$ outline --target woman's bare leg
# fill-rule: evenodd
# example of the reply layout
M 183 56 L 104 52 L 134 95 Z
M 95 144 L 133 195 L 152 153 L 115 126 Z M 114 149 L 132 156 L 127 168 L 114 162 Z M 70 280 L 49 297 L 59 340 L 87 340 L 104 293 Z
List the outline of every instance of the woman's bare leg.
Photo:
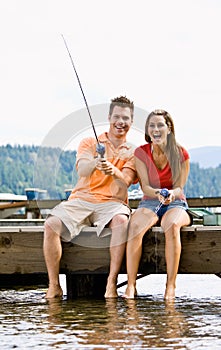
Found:
M 165 235 L 165 255 L 167 270 L 167 279 L 165 292 L 164 296 L 165 300 L 170 300 L 175 298 L 176 279 L 178 271 L 181 252 L 181 248 L 180 231 L 181 227 L 189 224 L 190 220 L 189 216 L 185 210 L 177 208 L 174 208 L 165 213 L 162 219 L 161 225 L 164 231 Z

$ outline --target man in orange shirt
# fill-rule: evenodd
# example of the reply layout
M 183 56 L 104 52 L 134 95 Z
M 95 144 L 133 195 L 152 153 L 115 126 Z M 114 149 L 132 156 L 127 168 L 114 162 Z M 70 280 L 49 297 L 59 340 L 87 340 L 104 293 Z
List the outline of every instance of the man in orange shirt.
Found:
M 134 163 L 134 150 L 132 146 L 126 142 L 126 136 L 133 122 L 134 104 L 127 97 L 121 96 L 111 100 L 108 118 L 110 124 L 109 131 L 104 133 L 98 137 L 100 143 L 105 146 L 105 151 L 104 158 L 99 157 L 96 150 L 96 139 L 91 137 L 82 140 L 78 148 L 76 165 L 79 177 L 79 179 L 68 200 L 55 207 L 51 212 L 45 223 L 45 228 L 43 249 L 49 278 L 49 287 L 46 296 L 47 299 L 62 296 L 62 290 L 59 281 L 59 270 L 62 251 L 61 240 L 69 241 L 79 234 L 84 226 L 92 225 L 97 227 L 97 235 L 102 237 L 102 232 L 105 226 L 111 228 L 110 257 L 110 270 L 107 282 L 105 298 L 110 298 L 117 297 L 117 292 L 116 288 L 117 278 L 122 262 L 124 255 L 127 236 L 127 228 L 131 210 L 128 206 L 127 188 L 136 180 L 136 173 Z

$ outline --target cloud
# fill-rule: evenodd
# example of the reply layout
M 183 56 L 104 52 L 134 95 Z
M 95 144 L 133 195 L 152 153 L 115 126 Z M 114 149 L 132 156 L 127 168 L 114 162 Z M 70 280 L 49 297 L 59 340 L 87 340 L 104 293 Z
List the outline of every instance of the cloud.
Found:
M 18 143 L 40 143 L 55 124 L 72 112 L 84 107 L 84 102 L 60 34 L 64 34 L 72 54 L 89 104 L 108 103 L 112 97 L 122 94 L 128 95 L 138 107 L 148 110 L 155 108 L 163 108 L 168 110 L 174 118 L 178 140 L 187 147 L 197 147 L 205 145 L 220 145 L 220 131 L 219 102 L 221 90 L 220 83 L 221 74 L 220 65 L 220 38 L 221 24 L 219 19 L 221 14 L 221 3 L 214 0 L 177 1 L 173 0 L 169 1 L 160 0 L 118 1 L 85 0 L 81 1 L 35 1 L 21 0 L 1 2 L 0 7 L 1 50 L 0 65 L 1 121 L 0 142 Z M 216 126 L 212 131 L 208 130 L 208 115 Z

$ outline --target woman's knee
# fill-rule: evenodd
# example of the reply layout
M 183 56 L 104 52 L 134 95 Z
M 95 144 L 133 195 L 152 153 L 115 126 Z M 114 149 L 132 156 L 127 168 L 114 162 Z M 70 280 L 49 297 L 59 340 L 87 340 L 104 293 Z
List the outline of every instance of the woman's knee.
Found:
M 172 241 L 176 242 L 175 241 L 180 243 L 180 230 L 181 226 L 174 222 L 171 223 L 165 227 L 162 225 L 163 230 L 165 234 L 165 238 L 166 242 Z
M 134 218 L 132 218 L 129 224 L 128 237 L 129 239 L 134 238 L 142 238 L 147 230 L 147 225 L 143 223 L 139 222 Z
M 157 223 L 158 219 L 156 215 L 151 212 L 147 213 L 148 214 L 144 213 L 143 212 L 141 208 L 139 212 L 138 211 L 133 214 L 130 221 L 129 228 L 129 233 L 132 235 L 137 236 L 135 235 L 143 234 L 144 235 L 147 230 Z
M 142 229 L 141 225 L 136 219 L 132 218 L 129 225 L 129 232 L 134 235 L 136 233 L 137 233 Z

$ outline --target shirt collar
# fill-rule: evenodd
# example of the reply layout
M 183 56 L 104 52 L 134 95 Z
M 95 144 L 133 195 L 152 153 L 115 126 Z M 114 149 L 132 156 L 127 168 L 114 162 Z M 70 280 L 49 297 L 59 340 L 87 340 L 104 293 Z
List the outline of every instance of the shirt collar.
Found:
M 104 143 L 108 143 L 112 144 L 109 139 L 108 137 L 108 133 L 106 132 L 102 133 L 99 137 L 98 136 L 99 142 Z M 120 148 L 123 147 L 129 149 L 131 148 L 131 145 L 127 142 L 126 142 L 119 146 Z

